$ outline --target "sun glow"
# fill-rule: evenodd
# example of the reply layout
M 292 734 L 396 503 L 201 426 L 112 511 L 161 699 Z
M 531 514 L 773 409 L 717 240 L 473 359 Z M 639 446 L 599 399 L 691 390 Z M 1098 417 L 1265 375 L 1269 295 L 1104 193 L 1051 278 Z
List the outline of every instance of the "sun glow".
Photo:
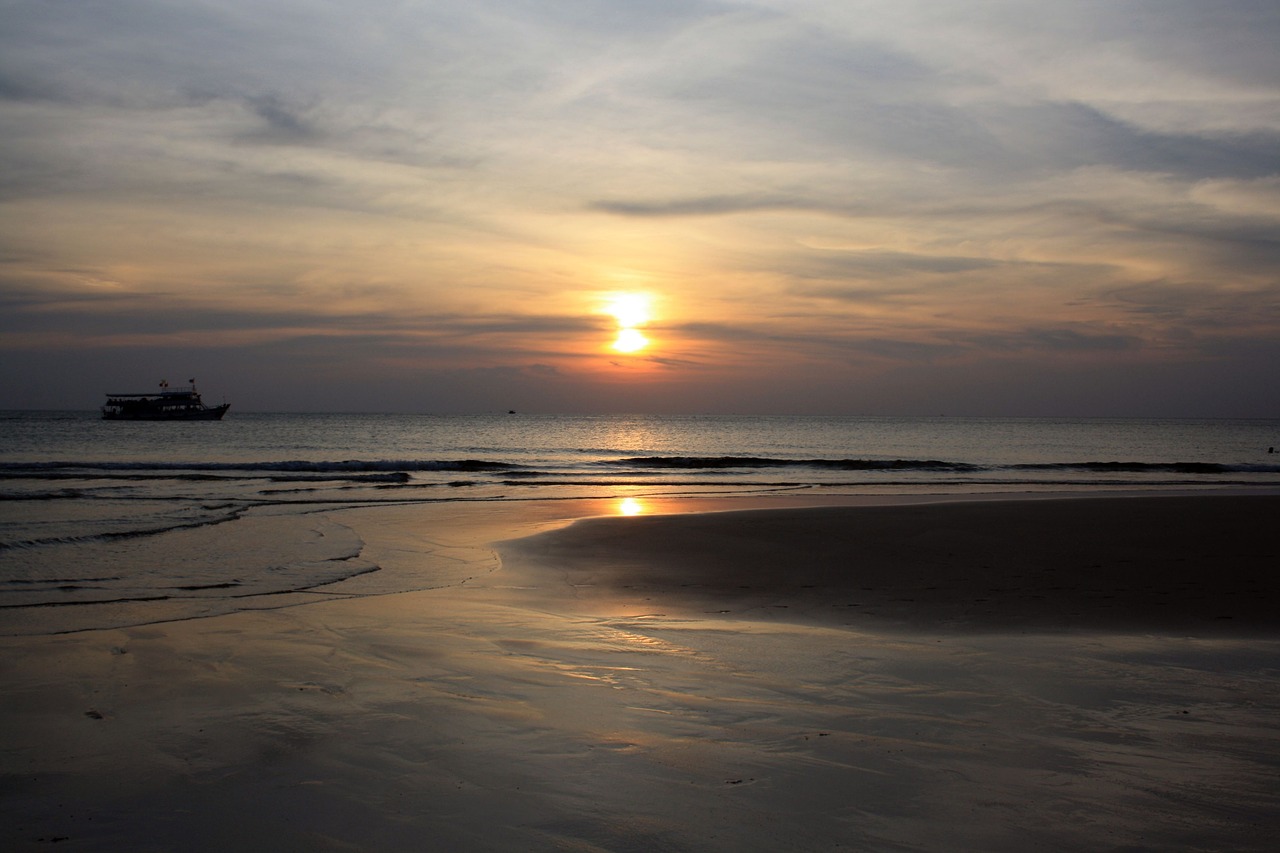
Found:
M 610 348 L 620 353 L 636 353 L 646 348 L 651 342 L 638 328 L 651 320 L 650 294 L 637 292 L 620 292 L 609 295 L 602 311 L 615 318 L 619 327 L 617 335 Z
M 618 513 L 623 516 L 635 516 L 645 513 L 645 508 L 641 501 L 629 497 L 620 500 L 617 509 Z
M 647 338 L 635 328 L 622 328 L 612 346 L 615 351 L 626 353 L 636 352 L 647 346 L 649 342 Z
M 610 298 L 606 311 L 617 319 L 620 327 L 627 329 L 643 325 L 650 320 L 650 300 L 647 294 L 639 293 L 617 293 Z

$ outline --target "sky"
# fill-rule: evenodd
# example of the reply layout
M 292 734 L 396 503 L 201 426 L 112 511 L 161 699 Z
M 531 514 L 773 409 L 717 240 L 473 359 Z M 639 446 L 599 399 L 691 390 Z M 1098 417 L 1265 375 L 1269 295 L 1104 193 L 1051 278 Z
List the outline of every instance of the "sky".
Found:
M 197 379 L 205 395 L 242 411 L 781 413 L 877 415 L 1280 417 L 1280 4 L 1272 0 L 724 0 L 360 0 L 0 0 L 0 408 L 94 409 L 112 394 Z

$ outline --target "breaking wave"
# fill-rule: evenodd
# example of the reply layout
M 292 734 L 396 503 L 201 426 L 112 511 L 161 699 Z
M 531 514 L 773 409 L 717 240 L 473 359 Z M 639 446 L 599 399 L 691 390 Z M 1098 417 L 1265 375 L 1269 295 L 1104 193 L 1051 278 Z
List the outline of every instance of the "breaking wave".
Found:
M 845 459 L 793 459 L 746 456 L 674 456 L 670 457 L 631 457 L 617 460 L 607 464 L 625 465 L 643 468 L 677 469 L 692 470 L 741 468 L 801 468 L 854 471 L 895 470 L 969 471 L 979 470 L 980 466 L 963 463 L 928 460 L 895 459 L 891 460 Z
M 925 458 L 793 458 L 749 455 L 657 455 L 571 462 L 563 460 L 532 465 L 503 460 L 466 459 L 446 460 L 387 460 L 212 462 L 76 462 L 0 463 L 0 480 L 83 481 L 87 479 L 118 481 L 162 479 L 197 481 L 256 479 L 280 483 L 339 482 L 392 486 L 405 485 L 416 475 L 464 473 L 530 480 L 571 475 L 597 476 L 602 471 L 637 474 L 664 472 L 668 474 L 772 470 L 780 472 L 890 472 L 949 475 L 1077 475 L 1081 474 L 1215 476 L 1235 474 L 1267 475 L 1280 473 L 1280 464 L 1258 464 L 1187 461 L 1148 462 L 1113 460 L 1010 463 L 983 463 Z M 41 498 L 76 497 L 78 492 L 46 492 Z
M 986 471 L 1136 473 L 1211 474 L 1249 473 L 1280 473 L 1280 465 L 1234 464 L 1199 462 L 1141 462 L 1107 461 L 997 464 L 987 465 L 931 459 L 797 459 L 749 456 L 656 456 L 623 458 L 605 464 L 643 468 L 685 470 L 786 468 L 847 471 L 904 471 L 973 473 Z
M 324 479 L 348 479 L 363 482 L 394 482 L 410 472 L 462 472 L 513 471 L 523 467 L 514 463 L 469 459 L 457 460 L 385 460 L 221 462 L 76 462 L 0 463 L 0 478 L 27 478 L 38 476 L 47 479 L 82 479 L 87 475 L 103 478 L 145 478 L 158 473 L 189 479 L 216 479 L 248 474 L 283 479 L 296 475 L 320 475 Z

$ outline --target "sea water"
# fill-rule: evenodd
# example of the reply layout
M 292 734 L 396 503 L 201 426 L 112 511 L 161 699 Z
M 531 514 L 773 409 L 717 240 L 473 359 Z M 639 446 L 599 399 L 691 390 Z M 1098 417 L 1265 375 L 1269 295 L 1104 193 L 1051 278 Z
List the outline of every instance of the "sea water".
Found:
M 365 506 L 706 494 L 796 494 L 829 495 L 1017 493 L 1063 491 L 1273 489 L 1280 485 L 1280 420 L 1203 420 L 694 416 L 236 414 L 216 422 L 105 422 L 92 412 L 0 412 L 0 634 L 71 630 L 225 612 L 335 585 L 379 568 L 363 557 L 359 535 L 331 518 L 332 510 Z

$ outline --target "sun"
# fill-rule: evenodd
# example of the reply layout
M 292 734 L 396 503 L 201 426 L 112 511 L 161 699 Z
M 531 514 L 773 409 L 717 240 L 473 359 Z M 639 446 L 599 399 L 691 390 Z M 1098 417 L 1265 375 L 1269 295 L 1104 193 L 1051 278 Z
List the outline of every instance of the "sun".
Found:
M 616 292 L 608 296 L 602 309 L 603 313 L 609 314 L 616 320 L 618 327 L 617 335 L 611 345 L 611 349 L 619 353 L 630 354 L 640 352 L 650 345 L 650 340 L 638 329 L 651 320 L 651 295 L 641 292 Z
M 617 293 L 610 297 L 605 312 L 615 317 L 619 324 L 624 329 L 633 328 L 645 324 L 650 318 L 650 299 L 648 295 L 643 293 Z
M 624 328 L 619 331 L 617 338 L 612 345 L 613 350 L 624 353 L 631 353 L 640 351 L 648 345 L 649 341 L 639 330 L 632 328 Z

